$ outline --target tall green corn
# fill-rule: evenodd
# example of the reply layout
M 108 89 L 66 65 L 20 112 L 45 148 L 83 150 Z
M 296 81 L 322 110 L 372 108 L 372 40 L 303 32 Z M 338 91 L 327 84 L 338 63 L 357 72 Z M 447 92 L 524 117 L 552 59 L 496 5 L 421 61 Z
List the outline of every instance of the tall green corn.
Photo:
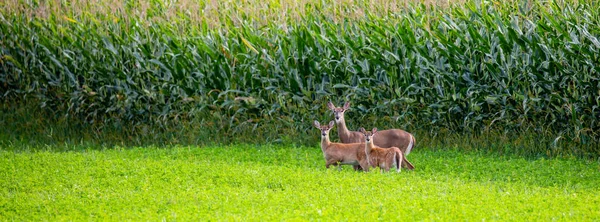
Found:
M 598 107 L 600 99 L 598 57 L 600 43 L 598 2 L 590 1 L 476 1 L 453 5 L 437 6 L 425 4 L 374 6 L 371 1 L 358 1 L 353 4 L 335 1 L 312 1 L 292 9 L 293 2 L 272 1 L 266 6 L 255 4 L 236 6 L 228 3 L 196 2 L 131 1 L 112 12 L 106 5 L 101 7 L 77 2 L 67 5 L 61 1 L 10 1 L 11 6 L 1 9 L 0 25 L 1 61 L 0 87 L 2 98 L 37 98 L 43 106 L 58 113 L 88 122 L 126 121 L 132 123 L 163 122 L 184 118 L 219 119 L 232 128 L 246 124 L 258 124 L 266 120 L 279 120 L 283 127 L 308 128 L 310 120 L 330 118 L 325 108 L 325 101 L 353 101 L 352 120 L 358 125 L 377 121 L 390 127 L 427 130 L 434 133 L 446 130 L 479 134 L 493 130 L 508 132 L 532 131 L 558 138 L 566 136 L 583 145 L 597 144 L 600 114 Z M 42 15 L 32 16 L 26 7 L 40 8 L 44 5 L 55 10 Z M 205 8 L 205 14 L 176 7 L 183 3 Z

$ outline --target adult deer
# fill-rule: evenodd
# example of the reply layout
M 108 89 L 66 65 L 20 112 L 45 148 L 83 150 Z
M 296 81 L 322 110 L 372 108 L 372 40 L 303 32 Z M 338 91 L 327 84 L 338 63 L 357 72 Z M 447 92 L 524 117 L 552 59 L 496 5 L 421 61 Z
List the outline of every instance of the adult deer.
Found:
M 403 130 L 397 129 L 390 129 L 388 130 L 383 130 L 378 132 L 378 136 L 374 140 L 374 144 L 379 147 L 383 148 L 394 147 L 398 147 L 402 151 L 404 155 L 408 155 L 410 153 L 416 142 L 416 141 L 413 135 Z M 364 136 L 362 133 L 355 131 L 349 131 L 346 125 L 344 117 L 344 113 L 350 108 L 350 103 L 346 102 L 343 107 L 336 107 L 330 100 L 327 105 L 329 109 L 333 112 L 338 129 L 338 135 L 342 143 L 357 143 L 364 142 Z
M 409 169 L 414 169 L 414 167 L 406 160 L 404 155 L 400 149 L 396 147 L 382 148 L 378 147 L 373 143 L 375 136 L 377 132 L 377 128 L 373 128 L 372 131 L 367 131 L 362 127 L 358 130 L 364 135 L 365 141 L 365 151 L 366 157 L 369 167 L 378 167 L 386 172 L 390 170 L 391 167 L 396 168 L 396 172 L 400 172 L 402 167 L 405 167 Z M 368 168 L 363 170 L 368 171 Z
M 324 157 L 326 161 L 326 168 L 329 168 L 331 164 L 335 166 L 346 165 L 351 165 L 363 167 L 363 169 L 368 167 L 368 163 L 364 149 L 364 143 L 352 143 L 348 144 L 340 143 L 334 143 L 330 142 L 329 135 L 329 131 L 334 125 L 334 121 L 330 121 L 328 125 L 320 125 L 319 121 L 314 121 L 313 125 L 320 130 L 321 138 L 321 147 Z M 356 166 L 354 169 L 357 170 Z

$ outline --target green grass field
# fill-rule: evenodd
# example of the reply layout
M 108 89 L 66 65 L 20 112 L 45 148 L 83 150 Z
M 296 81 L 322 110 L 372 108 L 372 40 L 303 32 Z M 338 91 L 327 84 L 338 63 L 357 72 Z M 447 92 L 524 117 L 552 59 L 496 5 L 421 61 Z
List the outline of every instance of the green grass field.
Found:
M 592 221 L 600 219 L 600 166 L 597 162 L 575 159 L 528 159 L 490 154 L 449 150 L 433 150 L 421 147 L 408 156 L 418 169 L 399 173 L 355 172 L 347 165 L 341 169 L 325 169 L 322 154 L 318 147 L 305 147 L 237 145 L 220 147 L 182 147 L 162 148 L 150 147 L 62 152 L 46 151 L 0 151 L 0 221 L 113 220 L 244 220 L 290 220 L 359 221 L 440 220 L 563 221 Z

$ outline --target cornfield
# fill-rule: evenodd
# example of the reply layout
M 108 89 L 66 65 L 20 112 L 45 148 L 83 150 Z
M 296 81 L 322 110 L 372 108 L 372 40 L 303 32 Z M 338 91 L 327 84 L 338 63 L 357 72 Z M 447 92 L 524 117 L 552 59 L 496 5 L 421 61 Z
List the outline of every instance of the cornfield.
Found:
M 600 5 L 595 1 L 467 1 L 393 2 L 374 0 L 350 1 L 240 1 L 199 1 L 185 0 L 121 1 L 10 0 L 0 4 L 0 95 L 6 101 L 32 99 L 58 115 L 96 124 L 119 120 L 135 124 L 200 119 L 219 119 L 233 127 L 242 124 L 258 125 L 274 120 L 283 126 L 309 129 L 312 119 L 326 120 L 331 118 L 325 107 L 326 101 L 352 101 L 352 122 L 357 123 L 383 122 L 388 125 L 431 132 L 446 131 L 475 134 L 493 130 L 507 133 L 532 132 L 587 146 L 586 155 L 598 156 L 597 146 L 600 127 L 600 58 Z

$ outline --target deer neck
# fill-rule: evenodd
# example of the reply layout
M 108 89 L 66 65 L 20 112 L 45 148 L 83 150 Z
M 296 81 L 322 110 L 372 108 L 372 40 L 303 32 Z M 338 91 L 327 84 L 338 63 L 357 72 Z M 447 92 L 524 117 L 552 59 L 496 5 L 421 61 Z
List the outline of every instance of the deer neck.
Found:
M 329 135 L 328 135 L 324 137 L 322 137 L 321 142 L 321 147 L 323 152 L 325 152 L 326 148 L 331 144 L 329 137 Z
M 372 142 L 366 142 L 365 140 L 365 151 L 367 162 L 370 165 L 372 165 L 370 156 L 372 148 L 373 148 L 373 140 L 370 141 Z
M 346 126 L 345 121 L 343 118 L 337 123 L 338 129 L 338 135 L 340 139 L 343 142 L 348 141 L 350 138 L 350 132 Z
M 373 147 L 373 143 L 372 141 L 370 142 L 365 142 L 365 150 L 367 157 L 370 155 Z

